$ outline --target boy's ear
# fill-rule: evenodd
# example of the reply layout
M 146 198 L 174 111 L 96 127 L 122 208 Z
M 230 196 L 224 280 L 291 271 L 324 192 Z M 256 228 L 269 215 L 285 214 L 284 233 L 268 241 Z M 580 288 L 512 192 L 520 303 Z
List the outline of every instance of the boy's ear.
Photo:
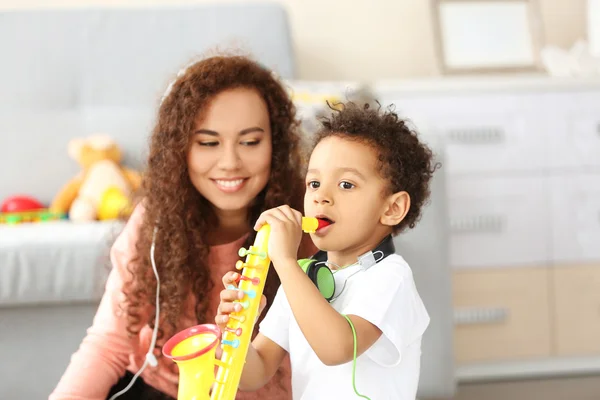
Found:
M 410 208 L 410 197 L 408 193 L 404 191 L 392 194 L 388 198 L 386 204 L 386 208 L 383 213 L 380 220 L 381 223 L 388 226 L 394 226 L 400 223 L 404 219 Z

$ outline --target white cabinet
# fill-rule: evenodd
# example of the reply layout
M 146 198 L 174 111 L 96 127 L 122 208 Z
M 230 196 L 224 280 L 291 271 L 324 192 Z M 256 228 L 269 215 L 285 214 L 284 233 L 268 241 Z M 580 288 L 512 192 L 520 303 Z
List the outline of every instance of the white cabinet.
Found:
M 600 262 L 600 173 L 589 173 L 585 172 L 575 173 L 567 173 L 554 174 L 551 178 L 552 193 L 551 197 L 552 205 L 552 240 L 551 244 L 552 260 L 558 265 L 565 263 L 579 263 Z
M 381 101 L 384 106 L 394 105 L 400 116 L 410 120 L 418 132 L 425 136 L 438 136 L 445 144 L 446 162 L 444 168 L 446 174 L 455 175 L 518 172 L 536 172 L 546 167 L 550 161 L 548 157 L 548 130 L 541 122 L 547 117 L 544 105 L 536 95 L 528 94 L 512 95 L 474 94 L 470 96 L 464 95 L 443 95 L 437 94 L 433 97 L 418 96 L 414 100 L 400 92 L 396 97 L 389 93 L 383 93 Z
M 513 113 L 482 112 L 475 115 L 457 115 L 447 119 L 440 118 L 438 122 L 439 131 L 446 141 L 447 173 L 456 175 L 478 173 L 530 172 L 538 170 L 546 164 L 544 146 L 545 142 L 541 131 L 536 129 L 535 121 Z
M 447 173 L 454 175 L 518 172 L 530 172 L 537 171 L 546 165 L 545 132 L 536 124 L 542 111 L 532 95 L 510 96 L 475 95 L 470 97 L 453 97 L 447 100 L 443 113 L 436 115 L 432 123 L 437 134 L 442 136 L 446 143 Z
M 458 314 L 461 318 L 456 318 L 455 345 L 456 360 L 460 365 L 475 362 L 492 362 L 533 358 L 548 357 L 551 353 L 551 322 L 548 291 L 549 272 L 547 268 L 495 268 L 488 271 L 468 270 L 456 271 L 453 275 L 453 302 Z
M 586 169 L 591 168 L 600 171 L 600 91 L 595 92 L 582 92 L 554 94 L 547 96 L 546 103 L 548 109 L 553 111 L 548 113 L 548 119 L 553 122 L 552 134 L 549 138 L 549 156 L 552 161 L 552 166 L 557 169 Z
M 541 176 L 509 176 L 463 177 L 451 178 L 448 184 L 448 203 L 450 219 L 450 249 L 451 265 L 456 268 L 511 266 L 546 265 L 550 258 L 549 243 L 551 229 L 549 203 L 547 196 L 547 179 Z
M 554 346 L 557 356 L 581 356 L 600 355 L 600 306 L 600 263 L 595 264 L 570 266 L 565 264 L 555 268 L 552 279 L 554 296 Z
M 414 82 L 376 84 L 372 88 L 384 107 L 394 103 L 402 118 L 408 118 L 428 142 L 432 138 L 443 144 L 444 162 L 439 173 L 446 173 L 451 266 L 454 270 L 455 358 L 461 377 L 469 379 L 553 373 L 600 371 L 600 305 L 600 183 L 600 80 L 563 80 L 548 78 L 486 78 L 477 79 L 461 78 Z

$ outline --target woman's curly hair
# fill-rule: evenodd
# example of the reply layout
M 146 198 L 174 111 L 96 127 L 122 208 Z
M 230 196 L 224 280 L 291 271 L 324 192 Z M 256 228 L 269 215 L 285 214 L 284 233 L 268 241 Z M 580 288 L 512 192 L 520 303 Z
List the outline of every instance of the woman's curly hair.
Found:
M 375 150 L 378 156 L 379 164 L 378 169 L 384 179 L 388 181 L 387 191 L 384 195 L 405 191 L 410 195 L 410 208 L 404 219 L 400 223 L 393 227 L 393 234 L 398 234 L 407 227 L 414 228 L 420 217 L 422 209 L 430 195 L 429 183 L 436 169 L 440 167 L 440 163 L 434 163 L 432 152 L 427 145 L 419 141 L 417 134 L 406 125 L 406 121 L 399 118 L 397 114 L 392 111 L 392 105 L 387 110 L 381 111 L 381 105 L 376 109 L 367 104 L 360 106 L 352 102 L 328 105 L 333 111 L 330 117 L 321 118 L 322 128 L 316 133 L 313 144 L 313 148 L 321 141 L 327 137 L 334 136 L 362 142 Z
M 299 159 L 299 142 L 295 109 L 284 88 L 269 70 L 247 57 L 218 55 L 199 61 L 182 71 L 166 92 L 159 109 L 157 121 L 152 133 L 146 170 L 143 176 L 141 196 L 145 211 L 137 246 L 137 256 L 128 267 L 134 279 L 125 286 L 129 334 L 136 334 L 146 323 L 153 327 L 155 314 L 147 316 L 142 313 L 148 304 L 155 304 L 156 282 L 151 266 L 150 249 L 154 230 L 157 226 L 155 250 L 156 266 L 161 280 L 160 307 L 161 326 L 159 336 L 172 335 L 179 327 L 178 322 L 184 311 L 185 302 L 191 291 L 196 296 L 195 315 L 200 323 L 206 322 L 209 300 L 208 294 L 215 284 L 211 279 L 210 266 L 206 264 L 209 248 L 207 238 L 216 219 L 212 206 L 192 185 L 188 172 L 187 155 L 196 118 L 216 95 L 225 90 L 239 88 L 250 88 L 258 91 L 267 104 L 272 132 L 272 155 L 270 180 L 250 206 L 249 225 L 265 210 L 287 203 L 301 211 L 304 188 Z M 268 300 L 267 307 L 271 304 L 279 284 L 276 273 L 270 273 L 263 291 Z M 256 233 L 251 231 L 245 246 L 252 244 Z

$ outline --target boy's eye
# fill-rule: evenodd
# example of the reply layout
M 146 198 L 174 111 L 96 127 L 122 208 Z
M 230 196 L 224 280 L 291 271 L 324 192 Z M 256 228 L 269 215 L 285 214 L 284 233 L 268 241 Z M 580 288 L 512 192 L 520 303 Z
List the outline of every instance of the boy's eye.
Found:
M 219 143 L 216 141 L 201 141 L 197 142 L 200 146 L 204 146 L 211 147 L 217 146 Z
M 321 184 L 317 181 L 312 181 L 308 182 L 308 187 L 314 189 L 318 188 L 320 185 Z
M 342 181 L 341 183 L 340 181 L 339 187 L 340 187 L 347 190 L 351 189 L 355 187 L 355 185 L 351 183 L 346 181 Z

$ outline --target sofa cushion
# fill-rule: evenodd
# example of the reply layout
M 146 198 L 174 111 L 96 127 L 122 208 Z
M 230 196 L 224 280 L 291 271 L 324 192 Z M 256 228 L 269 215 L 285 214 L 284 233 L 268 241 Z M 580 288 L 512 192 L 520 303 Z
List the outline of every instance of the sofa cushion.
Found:
M 73 223 L 66 221 L 43 222 L 14 225 L 0 225 L 0 307 L 30 304 L 92 302 L 99 300 L 103 292 L 105 282 L 110 270 L 109 252 L 112 243 L 122 229 L 124 224 L 117 222 Z

